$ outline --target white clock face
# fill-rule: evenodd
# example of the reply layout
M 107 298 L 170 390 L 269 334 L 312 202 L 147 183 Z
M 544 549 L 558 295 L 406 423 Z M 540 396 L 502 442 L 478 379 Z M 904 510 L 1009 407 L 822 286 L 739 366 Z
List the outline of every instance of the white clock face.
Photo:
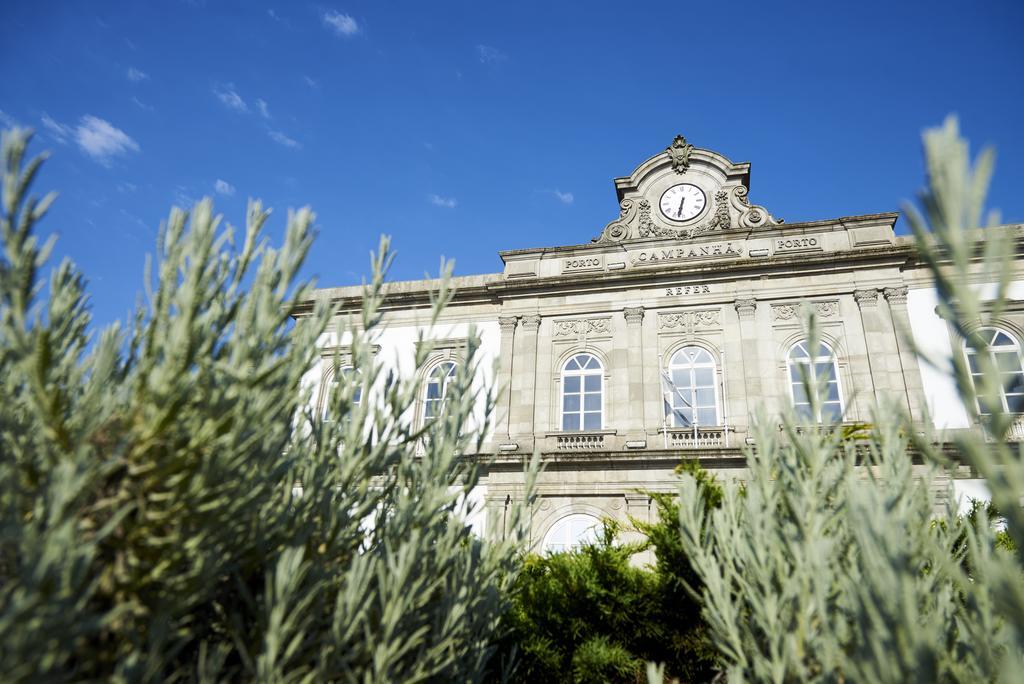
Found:
M 703 212 L 706 202 L 706 197 L 703 191 L 693 184 L 683 183 L 671 187 L 664 192 L 660 201 L 660 209 L 663 215 L 670 220 L 680 222 L 690 220 Z

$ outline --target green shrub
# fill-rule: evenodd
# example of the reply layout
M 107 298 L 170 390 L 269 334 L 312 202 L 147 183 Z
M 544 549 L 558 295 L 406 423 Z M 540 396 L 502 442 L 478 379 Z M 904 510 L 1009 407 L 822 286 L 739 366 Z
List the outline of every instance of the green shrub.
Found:
M 0 681 L 239 681 L 365 681 L 480 680 L 492 651 L 492 634 L 508 603 L 506 590 L 515 577 L 518 531 L 506 543 L 482 543 L 456 515 L 457 498 L 476 484 L 476 472 L 456 455 L 477 448 L 487 424 L 472 429 L 467 422 L 478 395 L 472 389 L 477 346 L 472 341 L 442 418 L 418 431 L 401 418 L 421 388 L 418 380 L 383 373 L 367 344 L 379 325 L 382 282 L 390 257 L 384 240 L 351 345 L 365 400 L 355 403 L 353 385 L 340 382 L 328 398 L 329 422 L 314 414 L 301 379 L 319 358 L 319 338 L 336 320 L 328 303 L 320 303 L 295 326 L 288 313 L 311 292 L 295 278 L 312 241 L 313 214 L 306 208 L 290 214 L 283 247 L 271 250 L 260 234 L 268 213 L 252 202 L 239 244 L 204 200 L 189 215 L 174 209 L 160 232 L 157 257 L 146 278 L 146 297 L 126 332 L 115 325 L 92 337 L 84 279 L 69 262 L 60 263 L 42 289 L 39 276 L 50 250 L 33 232 L 53 196 L 38 203 L 26 197 L 41 160 L 22 165 L 28 136 L 18 131 L 4 135 L 0 278 Z M 510 529 L 519 531 L 520 507 L 512 507 Z M 442 283 L 434 316 L 450 297 Z
M 648 538 L 642 543 L 618 543 L 619 525 L 606 520 L 597 541 L 567 552 L 527 556 L 514 589 L 514 607 L 506 619 L 505 660 L 514 647 L 518 660 L 513 679 L 524 682 L 640 682 L 646 661 L 665 663 L 667 674 L 682 681 L 707 681 L 714 673 L 715 657 L 708 641 L 699 603 L 686 587 L 698 581 L 683 550 L 677 527 L 678 513 L 674 497 L 652 494 L 660 516 L 657 523 L 632 522 Z M 713 479 L 698 468 L 687 467 L 699 477 L 710 507 L 722 493 Z M 629 562 L 634 554 L 651 547 L 657 560 L 653 567 L 636 567 Z

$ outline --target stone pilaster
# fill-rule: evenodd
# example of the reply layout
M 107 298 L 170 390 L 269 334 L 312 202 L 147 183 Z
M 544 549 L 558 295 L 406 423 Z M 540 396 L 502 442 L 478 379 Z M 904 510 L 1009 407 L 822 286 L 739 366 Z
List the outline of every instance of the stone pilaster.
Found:
M 536 399 L 537 355 L 537 340 L 541 317 L 537 314 L 527 314 L 520 318 L 521 332 L 514 336 L 514 355 L 516 369 L 513 375 L 512 388 L 510 395 L 509 430 L 513 440 L 520 444 L 520 450 L 532 451 L 535 443 L 535 428 L 534 423 Z
M 761 368 L 761 341 L 758 333 L 756 316 L 757 310 L 757 300 L 751 297 L 736 298 L 734 306 L 739 320 L 740 344 L 741 353 L 738 358 L 727 359 L 732 369 L 741 370 L 742 391 L 747 416 L 742 416 L 742 424 L 749 426 L 757 407 L 765 398 L 764 378 L 766 373 L 770 372 L 770 367 Z M 735 424 L 739 424 L 741 417 L 733 415 L 730 420 Z
M 885 319 L 884 313 L 879 307 L 879 293 L 877 289 L 855 289 L 853 296 L 859 308 L 867 359 L 874 395 L 876 401 L 892 396 L 893 387 L 891 380 L 889 359 L 895 357 L 898 369 L 898 355 L 895 351 L 891 327 Z
M 499 316 L 498 320 L 501 333 L 498 372 L 498 392 L 495 410 L 495 441 L 499 443 L 511 441 L 510 434 L 509 415 L 511 396 L 511 380 L 513 376 L 514 343 L 515 331 L 519 320 L 517 316 Z
M 624 307 L 623 312 L 627 328 L 628 409 L 627 422 L 627 440 L 637 442 L 646 441 L 644 407 L 645 403 L 644 396 L 642 325 L 644 310 L 643 306 Z
M 916 422 L 923 421 L 925 401 L 923 384 L 917 359 L 910 346 L 911 326 L 907 305 L 908 288 L 904 286 L 884 288 L 883 294 L 887 302 L 899 356 L 901 373 L 911 417 Z

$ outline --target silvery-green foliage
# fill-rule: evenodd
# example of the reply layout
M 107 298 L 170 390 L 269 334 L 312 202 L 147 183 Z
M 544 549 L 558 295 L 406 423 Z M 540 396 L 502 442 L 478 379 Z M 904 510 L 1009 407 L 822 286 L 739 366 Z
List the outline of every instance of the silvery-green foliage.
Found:
M 126 332 L 115 325 L 92 338 L 84 278 L 68 261 L 58 265 L 43 288 L 39 275 L 51 249 L 33 231 L 53 197 L 37 203 L 27 193 L 41 160 L 23 163 L 29 136 L 18 130 L 4 135 L 0 279 L 0 681 L 158 680 L 367 681 L 478 680 L 490 655 L 491 635 L 504 608 L 520 537 L 488 544 L 475 537 L 456 509 L 477 480 L 474 468 L 457 454 L 474 452 L 486 430 L 493 394 L 472 382 L 478 365 L 477 342 L 471 340 L 441 419 L 422 427 L 408 417 L 423 380 L 384 371 L 369 346 L 380 325 L 384 274 L 391 257 L 383 240 L 360 318 L 348 327 L 363 400 L 356 403 L 354 382 L 339 382 L 327 398 L 329 421 L 313 410 L 302 376 L 320 360 L 318 346 L 334 315 L 328 302 L 320 302 L 294 326 L 288 314 L 312 292 L 296 278 L 313 238 L 313 214 L 306 208 L 290 214 L 282 248 L 270 249 L 261 232 L 269 213 L 251 202 L 244 230 L 223 229 L 208 199 L 187 213 L 174 209 L 160 232 L 157 257 L 147 270 L 146 294 Z M 446 271 L 434 301 L 434 320 L 451 297 Z M 519 531 L 520 506 L 510 507 L 510 529 Z M 478 396 L 486 403 L 485 415 L 470 421 Z M 422 362 L 431 345 L 422 343 L 416 361 Z
M 868 427 L 849 429 L 804 426 L 790 413 L 774 420 L 759 415 L 746 456 L 749 471 L 744 484 L 726 483 L 721 509 L 706 511 L 700 486 L 690 475 L 680 482 L 680 526 L 683 543 L 703 584 L 704 612 L 729 681 L 978 681 L 1014 678 L 1023 665 L 1024 587 L 1022 571 L 1024 467 L 1019 446 L 1004 441 L 1013 417 L 998 413 L 981 420 L 962 354 L 936 362 L 956 378 L 962 399 L 974 418 L 987 426 L 987 434 L 956 434 L 951 448 L 937 445 L 937 436 L 920 430 L 899 406 L 880 405 Z M 943 127 L 925 132 L 925 150 L 930 186 L 922 196 L 923 214 L 907 209 L 923 261 L 931 267 L 941 299 L 940 311 L 972 345 L 985 346 L 974 334 L 983 311 L 998 311 L 1004 306 L 1014 248 L 1004 239 L 980 240 L 977 228 L 992 167 L 992 153 L 984 152 L 974 169 L 952 118 Z M 934 478 L 955 460 L 973 466 L 987 481 L 1017 550 L 996 549 L 994 527 L 981 511 L 976 525 L 958 516 L 950 491 L 937 502 Z M 980 392 L 992 398 L 998 394 L 999 372 L 988 363 Z M 998 283 L 996 300 L 985 302 L 975 286 L 979 280 Z M 819 331 L 812 311 L 804 313 L 813 350 Z M 820 402 L 824 390 L 805 379 L 811 402 Z

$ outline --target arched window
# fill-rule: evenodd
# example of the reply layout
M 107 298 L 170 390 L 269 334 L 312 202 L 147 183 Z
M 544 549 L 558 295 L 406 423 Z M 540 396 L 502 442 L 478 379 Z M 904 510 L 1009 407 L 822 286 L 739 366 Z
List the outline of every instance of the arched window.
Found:
M 978 350 L 965 343 L 964 349 L 971 377 L 976 389 L 979 389 L 982 370 L 978 358 L 987 353 L 990 362 L 1000 372 L 1000 378 L 999 407 L 989 407 L 981 396 L 977 397 L 978 409 L 981 414 L 990 414 L 996 409 L 1011 413 L 1024 413 L 1024 373 L 1022 369 L 1020 344 L 1014 337 L 1002 330 L 994 328 L 986 328 L 979 331 L 979 335 L 987 347 L 983 350 Z
M 714 359 L 707 350 L 696 346 L 688 346 L 677 351 L 671 358 L 668 368 L 668 374 L 671 385 L 665 399 L 666 409 L 670 425 L 674 427 L 715 426 L 719 424 L 716 382 L 716 367 Z
M 562 431 L 600 430 L 603 425 L 603 368 L 597 358 L 590 354 L 583 353 L 572 356 L 562 369 Z
M 335 391 L 340 383 L 352 384 L 352 388 L 351 401 L 354 406 L 358 406 L 361 402 L 362 387 L 361 384 L 361 373 L 352 366 L 344 366 L 332 375 L 330 379 L 326 394 L 323 400 L 323 414 L 324 420 L 334 420 L 329 414 L 330 397 Z
M 429 373 L 425 389 L 423 421 L 433 420 L 441 414 L 447 401 L 450 384 L 454 380 L 456 372 L 456 363 L 449 361 L 445 361 L 435 366 Z
M 842 418 L 843 408 L 836 359 L 828 345 L 820 342 L 813 355 L 808 346 L 808 341 L 804 340 L 794 345 L 789 352 L 787 364 L 794 408 L 798 417 L 815 422 L 838 422 Z M 824 384 L 824 392 L 819 409 L 819 415 L 815 415 L 805 388 L 801 369 L 808 374 L 811 385 Z
M 571 514 L 556 521 L 544 538 L 542 547 L 545 552 L 553 553 L 569 551 L 584 544 L 596 541 L 601 522 L 597 517 L 586 514 Z

